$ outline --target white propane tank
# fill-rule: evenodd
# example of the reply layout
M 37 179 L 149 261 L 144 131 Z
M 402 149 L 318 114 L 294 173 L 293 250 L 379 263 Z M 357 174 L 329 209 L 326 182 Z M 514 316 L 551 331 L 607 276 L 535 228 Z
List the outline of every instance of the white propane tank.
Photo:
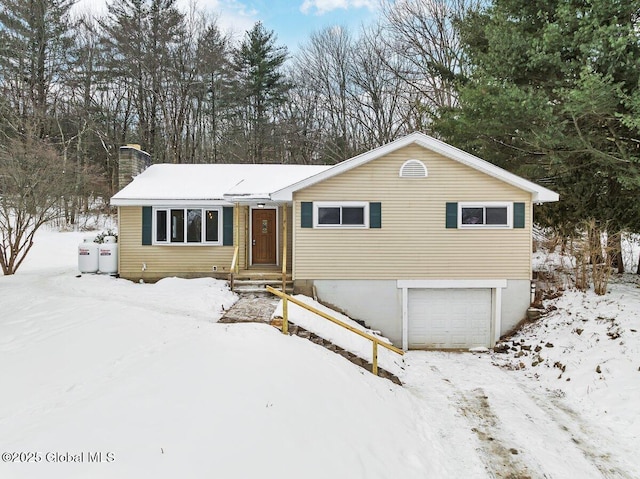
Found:
M 98 252 L 98 244 L 94 242 L 94 238 L 86 237 L 78 247 L 78 268 L 81 273 L 97 273 L 99 265 Z
M 116 242 L 116 238 L 113 236 L 106 236 L 104 239 L 104 243 L 99 245 L 99 272 L 107 274 L 116 274 L 118 271 L 118 246 Z

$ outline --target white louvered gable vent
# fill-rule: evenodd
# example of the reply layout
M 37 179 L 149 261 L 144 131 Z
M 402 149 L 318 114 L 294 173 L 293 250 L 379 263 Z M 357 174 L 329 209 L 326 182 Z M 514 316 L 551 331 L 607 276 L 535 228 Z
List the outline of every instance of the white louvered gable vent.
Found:
M 427 177 L 427 169 L 425 165 L 419 160 L 412 159 L 405 162 L 401 167 L 399 176 L 405 178 L 422 178 Z

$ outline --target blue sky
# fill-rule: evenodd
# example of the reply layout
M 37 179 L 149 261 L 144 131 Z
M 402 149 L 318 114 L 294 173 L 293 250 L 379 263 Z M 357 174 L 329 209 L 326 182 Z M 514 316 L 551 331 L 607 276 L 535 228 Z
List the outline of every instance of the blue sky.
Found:
M 307 41 L 311 33 L 328 26 L 339 25 L 356 31 L 362 23 L 370 23 L 377 17 L 376 0 L 257 0 L 245 3 L 253 8 L 255 20 L 261 20 L 267 29 L 274 30 L 278 37 L 279 43 L 287 45 L 290 50 L 295 50 L 300 43 Z
M 200 9 L 218 15 L 218 24 L 223 31 L 232 31 L 238 39 L 258 21 L 262 21 L 267 29 L 275 31 L 279 45 L 286 45 L 292 53 L 300 44 L 305 42 L 313 32 L 329 26 L 340 25 L 357 32 L 361 24 L 368 24 L 374 21 L 379 12 L 378 7 L 379 0 L 195 0 Z M 79 0 L 76 8 L 82 10 L 105 11 L 105 3 L 112 0 Z M 177 0 L 178 6 L 185 11 L 193 0 Z

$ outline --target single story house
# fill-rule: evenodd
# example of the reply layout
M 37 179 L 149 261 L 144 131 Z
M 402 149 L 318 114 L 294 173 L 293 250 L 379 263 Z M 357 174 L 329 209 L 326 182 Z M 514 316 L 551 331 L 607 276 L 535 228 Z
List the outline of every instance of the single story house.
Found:
M 496 340 L 524 319 L 531 297 L 532 231 L 534 204 L 558 201 L 558 194 L 427 135 L 414 133 L 333 166 L 234 164 L 153 165 L 146 169 L 110 200 L 119 210 L 119 275 L 132 280 L 155 280 L 168 276 L 217 276 L 226 278 L 232 267 L 238 275 L 260 271 L 277 273 L 283 266 L 296 292 L 310 294 L 379 330 L 403 349 L 454 349 L 495 345 Z

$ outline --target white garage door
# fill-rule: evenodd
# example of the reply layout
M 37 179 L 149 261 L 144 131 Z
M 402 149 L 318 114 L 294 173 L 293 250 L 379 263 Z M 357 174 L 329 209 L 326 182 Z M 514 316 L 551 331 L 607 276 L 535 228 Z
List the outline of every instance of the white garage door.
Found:
M 490 346 L 491 319 L 492 313 L 491 289 L 408 289 L 408 344 L 410 349 L 452 349 Z

